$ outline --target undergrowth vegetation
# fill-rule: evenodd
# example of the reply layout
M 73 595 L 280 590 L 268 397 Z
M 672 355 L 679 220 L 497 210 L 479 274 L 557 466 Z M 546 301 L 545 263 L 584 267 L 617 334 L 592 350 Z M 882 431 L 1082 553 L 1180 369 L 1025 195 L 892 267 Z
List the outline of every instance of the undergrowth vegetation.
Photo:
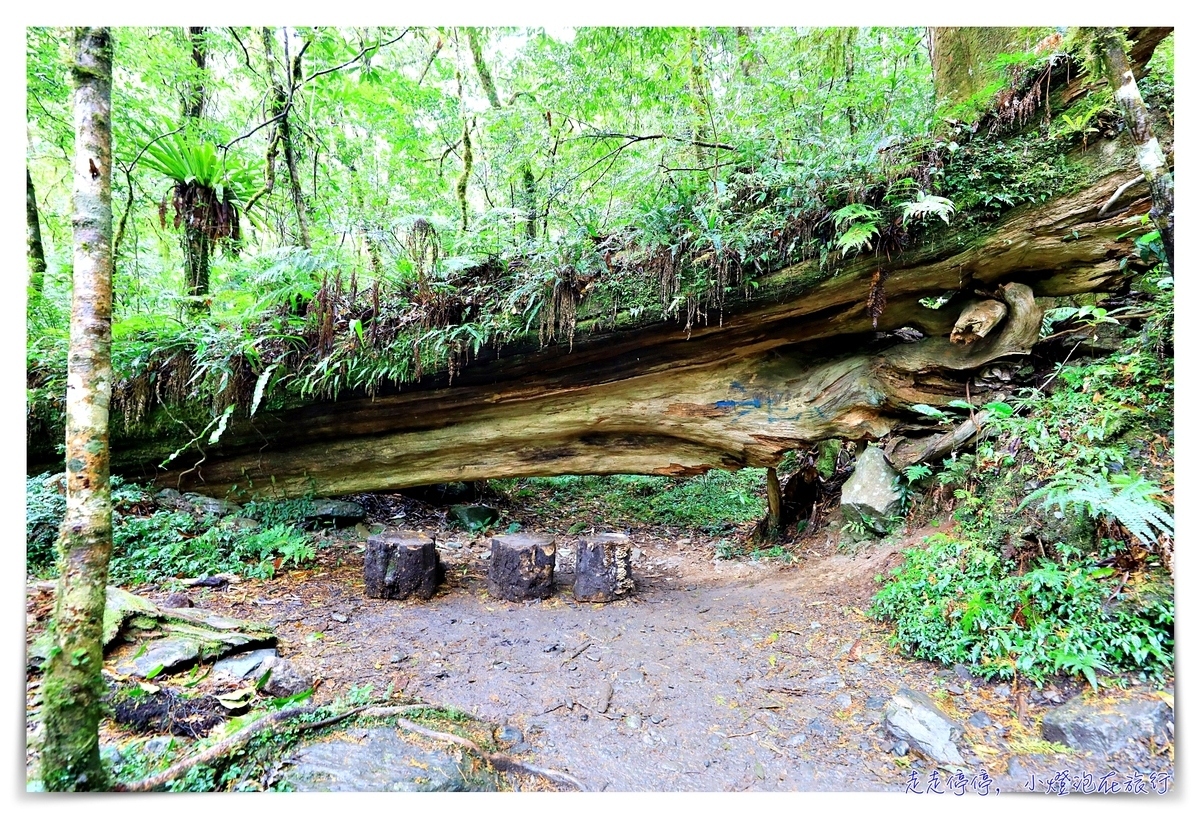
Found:
M 946 663 L 964 662 L 986 677 L 1023 677 L 1039 684 L 1055 673 L 1083 676 L 1094 686 L 1126 672 L 1159 680 L 1174 671 L 1174 441 L 1173 280 L 1159 269 L 1139 281 L 1131 297 L 1137 300 L 1136 329 L 1125 332 L 1117 350 L 1070 358 L 1104 323 L 1114 328 L 1118 320 L 1094 305 L 1048 313 L 1045 345 L 1064 335 L 1074 342 L 1043 384 L 1017 390 L 1011 415 L 993 419 L 975 451 L 948 459 L 940 471 L 920 473 L 927 494 L 915 513 L 953 506 L 957 532 L 929 538 L 924 548 L 910 550 L 875 599 L 873 613 L 896 624 L 896 642 L 914 655 Z M 1067 329 L 1054 332 L 1054 320 L 1066 317 Z
M 760 519 L 765 512 L 765 469 L 748 468 L 736 472 L 712 471 L 693 478 L 675 478 L 635 475 L 595 476 L 566 476 L 490 481 L 493 486 L 534 513 L 548 520 L 558 520 L 566 532 L 577 533 L 601 523 L 622 526 L 663 526 L 681 529 L 696 529 L 709 534 L 728 532 L 740 525 Z
M 112 584 L 134 585 L 229 572 L 248 577 L 271 578 L 279 570 L 300 567 L 316 557 L 316 543 L 313 535 L 297 525 L 305 510 L 304 501 L 262 502 L 247 503 L 242 511 L 243 517 L 220 516 L 190 508 L 161 507 L 149 490 L 113 477 L 113 552 L 109 569 Z M 56 570 L 56 543 L 66 504 L 57 479 L 45 474 L 26 479 L 26 570 L 33 576 L 52 576 Z

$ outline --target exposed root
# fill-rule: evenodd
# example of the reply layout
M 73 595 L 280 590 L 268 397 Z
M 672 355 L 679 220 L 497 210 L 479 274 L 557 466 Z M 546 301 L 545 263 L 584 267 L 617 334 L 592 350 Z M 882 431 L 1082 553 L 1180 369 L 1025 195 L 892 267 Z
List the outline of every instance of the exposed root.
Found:
M 452 734 L 435 731 L 398 716 L 397 713 L 413 708 L 397 707 L 399 708 L 374 708 L 364 711 L 365 716 L 396 716 L 395 720 L 398 727 L 437 740 L 456 744 L 466 748 L 484 758 L 491 766 L 502 772 L 510 771 L 535 775 L 557 784 L 565 784 L 573 787 L 580 791 L 587 791 L 585 785 L 570 774 L 553 769 L 537 767 L 503 754 L 486 752 L 471 740 Z
M 401 717 L 402 714 L 429 709 L 429 705 L 412 705 L 389 707 L 370 707 L 363 705 L 319 721 L 295 725 L 292 729 L 296 731 L 313 730 L 323 728 L 360 714 L 371 717 L 394 717 L 397 727 L 432 739 L 459 745 L 478 755 L 494 768 L 502 772 L 510 771 L 534 775 L 558 784 L 569 785 L 581 791 L 587 790 L 582 782 L 567 773 L 552 769 L 538 767 L 503 754 L 486 752 L 473 742 L 459 736 L 430 729 Z M 281 710 L 258 719 L 241 730 L 201 752 L 177 763 L 157 774 L 134 782 L 115 784 L 112 790 L 126 792 L 146 792 L 161 787 L 182 776 L 195 767 L 229 755 L 243 747 L 253 738 L 281 723 L 317 711 L 318 705 Z

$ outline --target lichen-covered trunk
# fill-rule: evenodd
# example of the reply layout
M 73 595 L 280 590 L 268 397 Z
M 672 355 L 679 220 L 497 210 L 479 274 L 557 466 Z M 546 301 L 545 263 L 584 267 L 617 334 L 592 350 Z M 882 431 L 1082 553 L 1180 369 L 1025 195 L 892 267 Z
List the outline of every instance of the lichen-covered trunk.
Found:
M 1159 231 L 1169 266 L 1174 272 L 1174 198 L 1173 177 L 1161 147 L 1151 128 L 1149 113 L 1141 95 L 1125 49 L 1125 37 L 1115 28 L 1101 28 L 1096 33 L 1096 46 L 1104 65 L 1108 81 L 1121 107 L 1125 123 L 1136 146 L 1138 164 L 1149 184 L 1153 206 L 1149 214 Z
M 105 774 L 99 757 L 98 728 L 101 712 L 102 625 L 112 537 L 108 426 L 111 389 L 112 235 L 111 194 L 111 40 L 107 28 L 79 28 L 75 34 L 76 61 L 73 68 L 76 141 L 74 163 L 74 279 L 66 403 L 67 425 L 66 444 L 67 506 L 59 541 L 59 571 L 52 628 L 54 642 L 42 686 L 44 735 L 41 759 L 43 781 L 50 790 L 96 790 L 105 787 Z
M 40 222 L 34 187 L 30 173 L 27 167 L 27 251 L 29 271 L 29 287 L 34 293 L 42 294 L 44 287 L 45 272 L 47 268 L 40 228 Z
M 185 224 L 184 241 L 185 267 L 187 276 L 188 304 L 189 311 L 194 314 L 206 312 L 208 308 L 207 298 L 210 286 L 211 239 L 201 226 L 189 224 Z

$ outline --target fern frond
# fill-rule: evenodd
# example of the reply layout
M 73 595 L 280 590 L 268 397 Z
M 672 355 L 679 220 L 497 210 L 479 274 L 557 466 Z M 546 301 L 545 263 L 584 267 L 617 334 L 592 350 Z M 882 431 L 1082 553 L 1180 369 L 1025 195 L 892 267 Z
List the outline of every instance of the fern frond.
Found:
M 902 209 L 902 220 L 905 225 L 913 218 L 923 219 L 929 215 L 936 215 L 948 224 L 956 209 L 952 201 L 944 197 L 932 195 L 927 195 L 922 191 L 918 191 L 916 200 L 904 205 Z
M 1110 476 L 1104 473 L 1083 474 L 1068 472 L 1028 495 L 1020 505 L 1019 510 L 1040 499 L 1044 509 L 1056 505 L 1060 510 L 1081 509 L 1094 519 L 1116 520 L 1144 545 L 1157 541 L 1157 531 L 1174 536 L 1173 518 L 1156 498 L 1162 492 L 1158 486 L 1139 475 L 1122 474 Z
M 873 238 L 879 234 L 879 228 L 877 224 L 871 223 L 857 223 L 852 225 L 838 237 L 835 243 L 843 256 L 852 251 L 859 251 L 865 247 L 869 249 Z

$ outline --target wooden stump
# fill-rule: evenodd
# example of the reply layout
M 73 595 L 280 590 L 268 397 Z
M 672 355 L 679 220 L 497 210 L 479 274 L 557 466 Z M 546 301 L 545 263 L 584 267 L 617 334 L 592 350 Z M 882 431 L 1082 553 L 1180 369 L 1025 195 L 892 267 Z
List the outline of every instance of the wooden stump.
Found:
M 387 599 L 404 599 L 414 594 L 421 599 L 432 598 L 444 572 L 433 539 L 421 532 L 390 530 L 368 537 L 364 566 L 367 597 Z
M 553 538 L 545 535 L 514 534 L 493 537 L 488 577 L 488 592 L 494 597 L 514 601 L 548 598 L 553 592 L 553 571 L 556 550 Z
M 628 537 L 618 533 L 605 533 L 580 538 L 577 547 L 576 570 L 573 592 L 576 600 L 587 602 L 609 602 L 632 591 L 634 586 L 631 565 L 631 549 Z

